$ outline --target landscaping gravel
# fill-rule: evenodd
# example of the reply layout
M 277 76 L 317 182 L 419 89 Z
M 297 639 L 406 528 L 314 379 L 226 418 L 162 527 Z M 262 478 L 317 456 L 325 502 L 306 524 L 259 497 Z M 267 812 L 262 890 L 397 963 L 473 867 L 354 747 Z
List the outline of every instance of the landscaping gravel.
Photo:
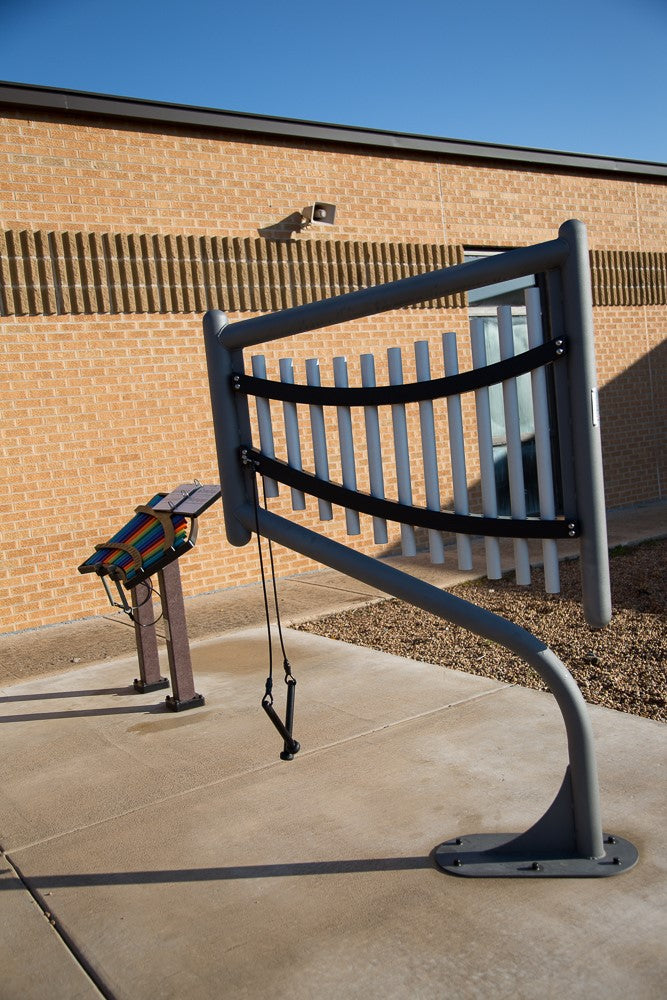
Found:
M 453 588 L 452 592 L 526 628 L 549 645 L 570 670 L 588 702 L 659 721 L 667 721 L 667 651 L 666 626 L 667 540 L 662 540 L 633 547 L 620 547 L 610 553 L 613 614 L 611 623 L 604 629 L 592 629 L 585 623 L 581 609 L 578 560 L 561 563 L 561 594 L 553 596 L 544 594 L 542 570 L 534 570 L 534 586 L 529 590 L 516 586 L 509 575 L 498 581 L 481 580 Z M 389 599 L 299 625 L 299 629 L 343 641 L 516 684 L 542 689 L 546 686 L 532 669 L 508 650 L 404 602 Z

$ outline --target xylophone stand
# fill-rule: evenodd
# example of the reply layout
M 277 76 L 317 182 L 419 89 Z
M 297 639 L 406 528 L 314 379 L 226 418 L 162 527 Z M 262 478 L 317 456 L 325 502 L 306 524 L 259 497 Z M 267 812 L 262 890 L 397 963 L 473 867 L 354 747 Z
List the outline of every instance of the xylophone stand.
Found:
M 157 572 L 170 676 L 170 681 L 160 675 L 160 666 L 151 586 L 148 581 L 140 583 L 132 589 L 132 610 L 140 674 L 139 678 L 134 680 L 134 689 L 140 694 L 169 687 L 171 682 L 172 694 L 166 696 L 165 703 L 168 710 L 179 711 L 205 705 L 205 697 L 195 691 L 188 637 L 183 594 L 178 563 L 174 561 Z
M 111 605 L 127 614 L 133 621 L 140 675 L 133 683 L 135 692 L 144 693 L 168 687 L 169 681 L 161 676 L 156 627 L 157 620 L 163 618 L 172 691 L 164 701 L 168 710 L 177 711 L 205 705 L 204 696 L 195 692 L 178 558 L 194 547 L 197 535 L 197 517 L 220 497 L 220 486 L 203 485 L 195 479 L 194 483 L 183 484 L 168 494 L 159 493 L 150 502 L 135 509 L 135 517 L 110 540 L 95 547 L 95 553 L 79 567 L 79 573 L 95 572 L 101 579 Z M 155 615 L 152 598 L 154 591 L 150 578 L 157 573 L 162 614 Z M 188 538 L 175 541 L 174 516 L 179 516 L 179 532 L 189 517 L 191 526 Z M 107 580 L 107 576 L 115 583 L 121 602 L 115 600 Z M 125 565 L 113 563 L 119 552 L 125 560 Z M 122 584 L 129 590 L 131 601 L 125 596 Z

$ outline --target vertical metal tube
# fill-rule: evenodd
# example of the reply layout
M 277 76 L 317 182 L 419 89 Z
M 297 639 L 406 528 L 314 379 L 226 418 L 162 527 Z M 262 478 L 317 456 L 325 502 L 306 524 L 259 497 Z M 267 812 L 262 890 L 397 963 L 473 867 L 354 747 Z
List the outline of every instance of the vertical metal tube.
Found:
M 352 490 L 357 490 L 356 472 L 352 426 L 350 411 L 349 407 L 336 406 L 342 477 L 344 486 Z M 334 383 L 336 387 L 348 388 L 348 380 L 347 361 L 345 357 L 337 357 L 333 359 Z M 360 526 L 359 515 L 357 511 L 345 508 L 346 529 L 348 535 L 360 535 Z
M 478 447 L 480 460 L 480 475 L 482 499 L 482 511 L 485 516 L 494 518 L 498 516 L 492 429 L 488 387 L 483 387 L 475 392 Z M 486 367 L 487 361 L 483 320 L 476 318 L 470 322 L 472 356 L 474 368 Z M 490 580 L 501 579 L 502 571 L 499 539 L 492 537 L 484 537 L 487 576 Z
M 459 395 L 447 398 L 447 412 L 455 513 L 466 515 L 469 513 L 469 504 L 461 400 Z M 446 376 L 452 376 L 459 373 L 456 333 L 443 334 L 443 348 L 445 371 Z M 458 534 L 456 538 L 459 570 L 470 571 L 473 565 L 471 541 L 469 536 Z
M 555 492 L 551 456 L 551 448 L 546 376 L 543 367 L 531 371 L 531 381 L 535 436 L 535 443 L 540 517 L 545 520 L 554 520 L 556 515 Z M 540 293 L 538 288 L 528 288 L 525 292 L 529 349 L 540 346 L 543 342 Z M 546 593 L 556 593 L 560 592 L 559 568 L 557 544 L 556 539 L 543 539 L 542 543 L 544 564 L 545 586 Z
M 297 408 L 295 403 L 284 401 L 283 408 L 288 460 L 291 467 L 302 470 L 302 462 Z M 289 358 L 284 358 L 279 361 L 281 381 L 290 384 L 294 383 L 293 361 Z M 291 488 L 292 510 L 304 510 L 306 506 L 304 492 Z
M 439 511 L 441 506 L 440 499 L 439 478 L 433 404 L 432 400 L 419 401 L 419 412 L 426 501 L 427 508 Z M 417 380 L 430 382 L 431 376 L 428 341 L 419 341 L 414 344 Z M 432 564 L 442 564 L 445 560 L 444 546 L 441 532 L 429 529 L 428 534 L 430 557 Z
M 392 404 L 391 408 L 398 493 L 399 502 L 412 506 L 412 496 L 408 438 L 405 408 L 404 404 Z M 387 352 L 390 385 L 401 385 L 403 381 L 402 361 L 400 348 L 390 348 Z M 414 529 L 411 525 L 400 524 L 402 552 L 403 556 L 415 556 L 417 550 Z
M 383 499 L 385 496 L 378 406 L 365 406 L 364 412 L 370 491 L 374 497 Z M 375 387 L 376 382 L 374 356 L 369 354 L 360 355 L 362 387 Z M 372 517 L 374 540 L 376 544 L 387 544 L 388 536 L 386 520 L 376 517 Z
M 323 480 L 329 480 L 329 471 L 327 445 L 323 406 L 309 405 L 309 411 L 315 469 L 316 475 Z M 309 358 L 306 362 L 306 376 L 308 385 L 317 386 L 321 384 L 319 360 Z M 318 498 L 318 507 L 320 520 L 325 521 L 331 520 L 333 516 L 331 502 Z
M 510 507 L 513 518 L 526 519 L 526 508 L 517 384 L 515 379 L 508 379 L 502 383 L 510 496 Z M 500 356 L 502 360 L 510 358 L 515 354 L 511 310 L 511 306 L 499 306 L 498 311 L 498 322 L 500 349 Z M 518 585 L 529 585 L 531 581 L 530 564 L 528 545 L 526 539 L 514 539 L 515 579 Z
M 237 520 L 235 511 L 245 503 L 252 502 L 253 492 L 251 481 L 242 468 L 239 455 L 240 446 L 250 444 L 251 434 L 247 398 L 232 388 L 232 376 L 234 371 L 243 372 L 242 350 L 229 351 L 223 342 L 224 332 L 228 322 L 225 314 L 217 309 L 206 313 L 203 323 L 212 412 L 227 538 L 231 545 L 242 546 L 250 542 L 251 532 Z
M 255 397 L 261 451 L 269 457 L 275 458 L 275 451 L 269 398 Z M 266 380 L 266 364 L 264 355 L 254 355 L 251 360 L 253 376 Z M 273 479 L 263 476 L 264 491 L 267 498 L 275 498 L 280 494 L 277 482 Z
M 581 527 L 580 549 L 583 605 L 586 621 L 593 627 L 602 627 L 611 620 L 611 608 L 605 502 L 593 333 L 592 300 L 586 229 L 581 222 L 570 220 L 560 227 L 559 236 L 568 245 L 568 254 L 561 268 L 564 316 L 568 348 L 566 354 L 569 379 L 573 437 L 573 449 L 577 512 Z

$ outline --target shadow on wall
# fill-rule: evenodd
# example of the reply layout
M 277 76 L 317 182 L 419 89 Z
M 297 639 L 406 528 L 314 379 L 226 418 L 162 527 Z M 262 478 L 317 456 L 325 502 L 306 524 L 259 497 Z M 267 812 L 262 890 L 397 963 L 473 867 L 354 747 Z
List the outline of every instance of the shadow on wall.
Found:
M 667 329 L 663 340 L 656 346 L 602 387 L 600 393 L 601 428 L 607 503 L 608 508 L 664 498 L 667 479 Z
M 291 240 L 292 234 L 301 232 L 304 226 L 304 220 L 301 212 L 294 212 L 277 222 L 261 229 L 258 229 L 259 236 L 267 240 L 274 241 L 286 241 Z

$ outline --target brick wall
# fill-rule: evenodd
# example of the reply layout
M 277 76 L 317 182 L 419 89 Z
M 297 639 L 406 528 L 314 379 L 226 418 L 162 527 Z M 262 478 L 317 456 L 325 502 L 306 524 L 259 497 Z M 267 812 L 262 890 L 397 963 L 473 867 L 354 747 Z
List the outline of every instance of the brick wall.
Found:
M 217 481 L 200 316 L 208 304 L 228 308 L 232 319 L 373 281 L 459 260 L 463 247 L 522 245 L 553 237 L 562 220 L 576 216 L 587 224 L 596 272 L 596 327 L 608 505 L 612 506 L 656 498 L 665 489 L 664 449 L 655 432 L 665 406 L 659 380 L 664 370 L 667 186 L 650 180 L 449 162 L 433 157 L 265 139 L 170 126 L 164 127 L 7 111 L 0 134 L 0 305 L 2 368 L 5 539 L 0 577 L 0 631 L 12 631 L 103 612 L 103 589 L 76 573 L 76 566 L 154 492 L 194 478 Z M 306 357 L 346 354 L 355 373 L 360 352 L 376 353 L 381 381 L 387 346 L 405 345 L 408 378 L 413 341 L 427 338 L 439 358 L 441 332 L 451 328 L 466 337 L 467 312 L 459 300 L 364 320 L 343 332 L 334 328 L 297 338 L 289 349 L 301 371 Z M 245 583 L 258 578 L 254 546 L 232 551 L 224 538 L 218 505 L 203 516 L 198 547 L 181 562 L 186 594 Z M 289 230 L 295 213 L 318 198 L 337 204 L 335 230 Z M 226 268 L 212 281 L 200 247 L 227 247 Z M 279 573 L 308 569 L 305 558 L 278 552 Z M 467 434 L 474 434 L 474 408 L 466 399 L 464 417 Z M 368 519 L 364 519 L 359 546 L 373 551 Z M 339 510 L 328 532 L 344 538 L 344 517 Z M 283 351 L 273 344 L 266 352 L 271 367 Z M 154 246 L 165 248 L 161 275 L 155 261 Z M 291 232 L 291 243 L 277 243 L 268 237 Z M 478 473 L 471 453 L 469 475 L 473 483 Z M 305 516 L 316 524 L 316 502 Z M 275 509 L 288 511 L 286 496 Z M 471 363 L 464 349 L 461 367 Z

